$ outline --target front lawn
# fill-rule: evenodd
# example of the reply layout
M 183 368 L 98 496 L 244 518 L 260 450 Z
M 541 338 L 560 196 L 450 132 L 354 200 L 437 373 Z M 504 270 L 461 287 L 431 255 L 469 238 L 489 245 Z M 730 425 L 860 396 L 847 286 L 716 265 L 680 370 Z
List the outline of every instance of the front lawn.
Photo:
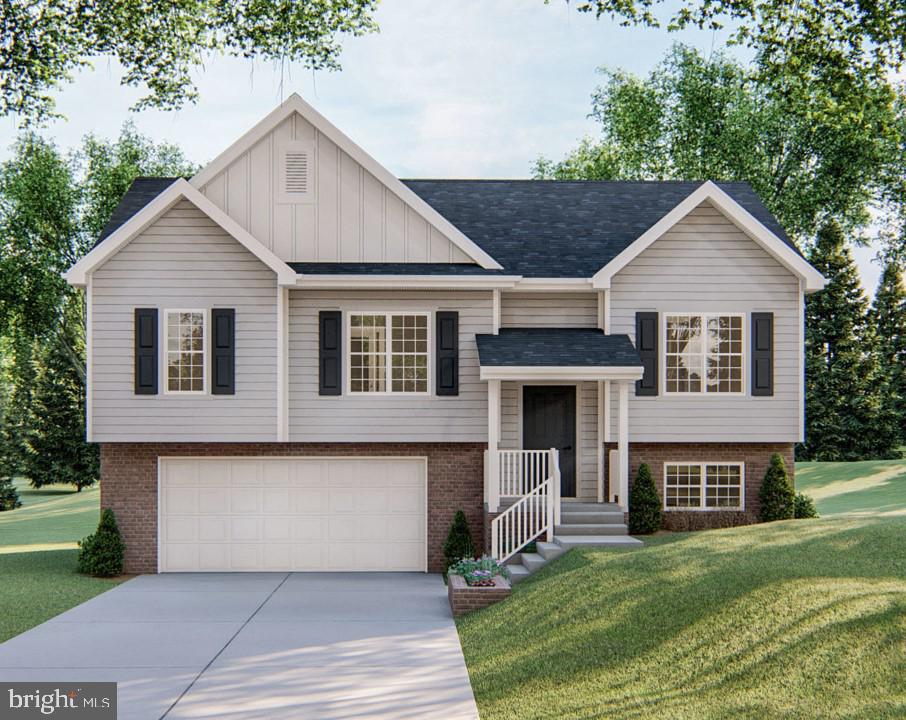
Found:
M 646 539 L 646 547 L 631 551 L 607 549 L 574 550 L 516 587 L 509 601 L 458 620 L 460 635 L 482 719 L 515 718 L 634 718 L 903 718 L 906 708 L 906 518 L 841 518 L 784 522 L 709 532 L 665 534 Z
M 795 478 L 796 489 L 812 496 L 819 512 L 823 516 L 850 514 L 881 515 L 897 515 L 906 516 L 906 460 L 891 460 L 887 461 L 847 462 L 797 462 Z
M 84 489 L 80 494 L 65 486 L 52 486 L 36 490 L 22 482 L 18 488 L 23 507 L 0 514 L 0 643 L 112 587 L 122 581 L 91 578 L 76 574 L 77 541 L 95 531 L 99 516 L 99 492 L 97 488 Z

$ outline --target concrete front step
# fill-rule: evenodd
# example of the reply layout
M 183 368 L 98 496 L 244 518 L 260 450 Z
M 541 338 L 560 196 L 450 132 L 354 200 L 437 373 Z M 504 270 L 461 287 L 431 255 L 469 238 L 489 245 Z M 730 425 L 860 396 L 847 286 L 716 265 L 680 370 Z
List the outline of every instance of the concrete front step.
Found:
M 537 542 L 536 545 L 537 551 L 545 560 L 549 561 L 555 559 L 566 552 L 561 546 L 553 542 Z
M 570 523 L 555 526 L 555 535 L 590 535 L 613 536 L 626 535 L 628 531 L 626 524 L 588 524 Z
M 561 512 L 613 512 L 622 514 L 622 510 L 618 504 L 614 503 L 578 502 L 565 500 L 561 500 Z
M 522 564 L 508 564 L 506 565 L 510 575 L 509 579 L 512 584 L 515 584 L 531 574 L 529 570 Z
M 622 512 L 581 511 L 576 511 L 571 509 L 561 508 L 561 522 L 564 524 L 571 524 L 575 523 L 584 524 L 622 524 L 625 520 Z
M 575 547 L 643 547 L 642 541 L 626 535 L 611 536 L 599 535 L 555 535 L 554 542 L 561 546 L 565 550 Z

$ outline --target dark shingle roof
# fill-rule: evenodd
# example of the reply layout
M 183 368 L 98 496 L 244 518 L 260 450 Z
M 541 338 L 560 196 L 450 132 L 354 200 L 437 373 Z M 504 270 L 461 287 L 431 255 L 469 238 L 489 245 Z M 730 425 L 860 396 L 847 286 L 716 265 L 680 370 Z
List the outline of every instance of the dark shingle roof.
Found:
M 702 184 L 698 182 L 551 181 L 523 180 L 403 180 L 405 184 L 501 264 L 507 273 L 532 277 L 591 277 Z M 764 206 L 747 182 L 716 183 L 743 207 L 789 245 L 796 249 L 777 222 Z
M 132 183 L 113 212 L 110 219 L 101 232 L 95 246 L 101 242 L 129 220 L 168 187 L 178 178 L 148 177 L 137 177 Z
M 390 275 L 502 275 L 503 271 L 483 269 L 480 265 L 467 263 L 344 263 L 291 262 L 287 264 L 297 273 L 336 275 L 334 274 Z
M 697 182 L 549 181 L 523 180 L 403 180 L 405 184 L 503 266 L 502 271 L 489 271 L 472 264 L 338 263 L 290 263 L 297 272 L 316 274 L 428 274 L 432 275 L 501 274 L 540 277 L 589 278 L 701 185 Z M 99 244 L 177 179 L 142 177 L 135 180 L 114 211 L 99 238 Z M 793 249 L 799 252 L 747 183 L 716 183 Z
M 480 365 L 484 367 L 495 366 L 619 367 L 642 366 L 639 356 L 627 335 L 606 335 L 599 329 L 556 328 L 514 328 L 500 330 L 499 335 L 481 334 L 476 336 L 478 346 Z

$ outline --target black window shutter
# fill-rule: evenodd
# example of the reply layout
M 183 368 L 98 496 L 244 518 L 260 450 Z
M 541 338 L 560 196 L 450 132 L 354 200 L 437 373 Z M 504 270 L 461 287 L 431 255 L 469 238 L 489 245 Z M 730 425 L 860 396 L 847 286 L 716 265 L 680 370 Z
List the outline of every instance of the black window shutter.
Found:
M 342 395 L 342 313 L 338 311 L 320 311 L 319 316 L 319 395 Z
M 459 390 L 459 312 L 438 311 L 436 315 L 436 394 L 440 396 L 458 396 Z
M 773 396 L 773 313 L 767 312 L 752 312 L 751 317 L 751 369 L 752 373 L 751 392 L 753 396 Z
M 134 393 L 140 395 L 156 395 L 158 391 L 158 310 L 154 308 L 135 308 L 134 316 Z
M 231 308 L 216 308 L 211 311 L 212 334 L 211 345 L 212 350 L 211 361 L 211 392 L 215 395 L 235 395 L 235 310 Z
M 640 356 L 644 370 L 643 378 L 636 382 L 636 396 L 658 396 L 658 362 L 659 358 L 658 349 L 658 312 L 636 312 L 636 348 Z

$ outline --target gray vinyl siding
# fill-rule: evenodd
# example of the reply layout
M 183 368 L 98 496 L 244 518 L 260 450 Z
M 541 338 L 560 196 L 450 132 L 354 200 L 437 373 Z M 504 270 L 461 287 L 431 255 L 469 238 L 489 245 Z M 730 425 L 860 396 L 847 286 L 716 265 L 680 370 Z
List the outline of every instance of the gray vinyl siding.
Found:
M 577 384 L 577 435 L 576 439 L 577 497 L 584 500 L 596 500 L 597 492 L 596 455 L 597 429 L 597 385 L 593 382 L 582 382 Z M 522 445 L 522 406 L 521 397 L 523 384 L 513 381 L 502 381 L 501 386 L 501 449 L 520 449 Z M 572 385 L 576 383 L 563 382 L 562 385 Z M 523 383 L 528 386 L 534 383 Z M 561 384 L 553 382 L 549 384 Z
M 595 292 L 512 292 L 501 294 L 501 327 L 597 327 L 597 296 Z
M 707 204 L 699 207 L 631 262 L 611 280 L 611 332 L 626 333 L 635 338 L 635 311 L 656 311 L 660 313 L 660 384 L 663 377 L 663 317 L 665 313 L 725 312 L 744 313 L 745 373 L 746 394 L 741 396 L 711 395 L 664 395 L 662 383 L 657 397 L 638 397 L 630 390 L 629 430 L 630 442 L 663 442 L 798 441 L 800 434 L 801 398 L 800 289 L 798 279 L 713 207 Z M 750 374 L 750 313 L 757 311 L 774 312 L 774 396 L 752 397 L 749 390 Z M 612 388 L 613 435 L 617 433 L 617 387 Z
M 94 441 L 270 441 L 276 439 L 276 282 L 275 274 L 190 203 L 184 201 L 175 205 L 92 274 L 92 429 Z M 159 395 L 134 395 L 133 372 L 134 310 L 137 306 L 159 308 L 159 345 L 163 348 L 164 310 L 227 307 L 236 309 L 236 395 L 228 396 L 168 394 L 164 392 L 165 362 L 160 358 Z M 206 355 L 206 370 L 209 374 L 209 351 Z
M 487 383 L 480 381 L 475 334 L 492 332 L 492 297 L 490 292 L 420 291 L 314 291 L 292 290 L 290 295 L 289 338 L 289 420 L 291 441 L 346 442 L 364 441 L 383 442 L 487 442 Z M 458 310 L 460 326 L 460 383 L 458 396 L 440 397 L 433 393 L 434 322 L 431 318 L 431 394 L 418 396 L 349 394 L 346 364 L 348 356 L 347 317 L 350 312 L 389 311 L 434 312 L 439 310 Z M 343 396 L 318 395 L 318 315 L 320 310 L 339 310 L 343 312 L 344 334 L 344 361 Z
M 472 262 L 465 253 L 298 113 L 294 113 L 202 187 L 203 194 L 284 261 L 334 262 Z M 314 202 L 290 204 L 277 202 L 279 155 L 282 143 L 305 140 L 314 144 Z

